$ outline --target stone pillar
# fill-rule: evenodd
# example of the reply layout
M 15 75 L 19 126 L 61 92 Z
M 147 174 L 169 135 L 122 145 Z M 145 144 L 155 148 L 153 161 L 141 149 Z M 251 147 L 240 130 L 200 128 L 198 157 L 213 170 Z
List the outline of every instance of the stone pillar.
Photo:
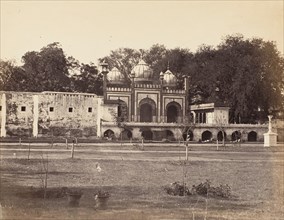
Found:
M 103 72 L 103 89 L 104 103 L 107 99 L 107 72 Z
M 163 118 L 164 114 L 164 110 L 163 95 L 163 85 L 164 75 L 162 71 L 160 74 L 160 117 L 159 122 L 164 122 L 164 116 Z
M 269 115 L 268 117 L 269 119 L 268 132 L 264 134 L 264 147 L 270 147 L 277 146 L 277 134 L 272 131 L 272 125 L 271 118 L 272 120 L 272 115 Z
M 38 126 L 39 110 L 39 97 L 38 95 L 34 95 L 33 98 L 33 136 L 36 137 L 38 136 Z
M 2 107 L 1 114 L 1 132 L 0 136 L 2 137 L 6 137 L 6 110 L 7 112 L 6 105 L 6 94 L 4 93 L 2 94 L 1 105 L 2 106 L 1 109 Z
M 97 98 L 97 122 L 96 120 L 97 124 L 97 137 L 102 137 L 101 128 L 101 121 L 102 117 L 101 115 L 101 111 L 103 111 L 102 107 L 101 106 L 102 102 L 101 98 Z
M 189 83 L 189 77 L 187 76 L 184 77 L 184 81 L 185 97 L 185 102 L 184 104 L 185 108 L 184 113 L 184 117 L 188 116 L 189 112 L 188 107 L 189 109 L 188 103 Z
M 131 73 L 131 99 L 130 97 L 131 101 L 130 99 L 131 105 L 131 121 L 136 121 L 135 118 L 135 89 L 134 80 L 135 74 L 133 73 Z

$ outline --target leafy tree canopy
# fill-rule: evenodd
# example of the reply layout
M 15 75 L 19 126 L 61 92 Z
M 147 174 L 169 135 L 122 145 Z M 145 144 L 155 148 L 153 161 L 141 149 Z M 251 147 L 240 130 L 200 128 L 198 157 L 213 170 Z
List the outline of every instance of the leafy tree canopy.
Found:
M 22 58 L 24 64 L 21 67 L 15 66 L 13 62 L 1 60 L 0 82 L 1 90 L 20 91 L 30 91 L 34 92 L 49 91 L 58 91 L 81 92 L 88 92 L 102 95 L 102 77 L 98 72 L 97 68 L 93 63 L 89 64 L 81 63 L 71 56 L 67 57 L 64 52 L 59 43 L 55 42 L 44 47 L 39 51 L 30 51 L 24 54 Z

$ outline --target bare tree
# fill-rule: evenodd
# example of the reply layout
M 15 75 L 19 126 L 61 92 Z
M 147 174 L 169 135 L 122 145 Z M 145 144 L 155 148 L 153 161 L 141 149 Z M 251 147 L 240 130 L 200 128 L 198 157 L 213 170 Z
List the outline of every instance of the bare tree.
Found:
M 222 136 L 221 135 L 222 142 L 222 146 L 225 147 L 226 147 L 225 142 L 226 137 L 225 132 L 225 128 L 227 125 L 227 124 L 222 115 L 218 115 L 215 119 L 216 127 L 218 131 L 217 136 L 217 151 L 218 149 L 218 133 L 221 132 Z
M 45 200 L 46 198 L 48 183 L 48 171 L 49 173 L 48 166 L 49 166 L 48 161 L 49 163 L 48 158 L 48 154 L 46 154 L 46 160 L 43 155 L 42 153 L 41 158 L 41 168 L 40 177 L 43 189 L 43 196 Z
M 190 116 L 187 118 L 185 118 L 181 126 L 181 133 L 182 131 L 181 137 L 183 137 L 185 133 L 186 136 L 184 142 L 184 143 L 186 150 L 186 160 L 188 160 L 188 153 L 189 141 L 191 140 L 190 133 L 191 131 L 192 133 L 195 127 L 195 124 L 192 117 Z

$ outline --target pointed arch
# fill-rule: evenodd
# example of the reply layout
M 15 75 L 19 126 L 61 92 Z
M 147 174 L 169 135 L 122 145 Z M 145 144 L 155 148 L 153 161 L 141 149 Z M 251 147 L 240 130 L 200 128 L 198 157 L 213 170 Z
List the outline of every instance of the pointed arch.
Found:
M 182 114 L 182 110 L 180 104 L 174 101 L 173 101 L 169 103 L 168 103 L 166 107 L 166 111 L 167 121 L 169 123 L 178 123 L 180 118 L 181 118 Z
M 140 117 L 140 122 L 153 122 L 153 119 L 156 115 L 157 110 L 156 109 L 156 104 L 152 99 L 148 98 L 145 98 L 141 100 L 139 104 L 139 108 L 138 110 Z

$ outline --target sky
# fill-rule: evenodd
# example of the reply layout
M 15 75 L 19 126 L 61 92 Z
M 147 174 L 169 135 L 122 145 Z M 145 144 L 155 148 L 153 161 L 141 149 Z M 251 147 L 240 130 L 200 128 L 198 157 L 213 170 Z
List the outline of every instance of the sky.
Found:
M 125 1 L 23 1 L 13 1 L 1 0 L 1 41 L 0 58 L 6 60 L 14 60 L 18 65 L 22 64 L 20 59 L 27 51 L 38 51 L 45 46 L 54 42 L 59 42 L 67 56 L 72 56 L 84 63 L 97 63 L 98 58 L 109 55 L 111 50 L 115 50 L 121 47 L 127 47 L 135 49 L 148 49 L 154 44 L 163 44 L 166 48 L 171 49 L 178 47 L 187 48 L 194 52 L 202 44 L 217 46 L 225 36 L 240 33 L 246 38 L 259 37 L 267 41 L 275 41 L 278 49 L 283 55 L 284 48 L 283 41 L 283 30 L 284 12 L 283 1 L 267 1 L 263 0 L 245 1 L 232 0 L 228 1 Z

